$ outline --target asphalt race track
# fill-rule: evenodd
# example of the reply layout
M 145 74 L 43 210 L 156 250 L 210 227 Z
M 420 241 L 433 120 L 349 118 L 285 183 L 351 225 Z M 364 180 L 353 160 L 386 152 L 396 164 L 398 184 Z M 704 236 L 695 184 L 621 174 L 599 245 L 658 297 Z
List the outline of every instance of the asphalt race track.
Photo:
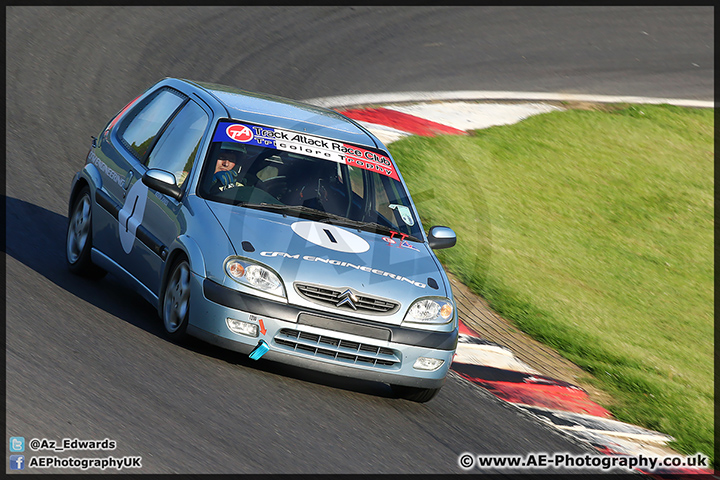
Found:
M 154 82 L 168 75 L 210 81 L 298 99 L 361 93 L 454 90 L 506 90 L 631 95 L 713 100 L 713 7 L 629 8 L 606 7 L 592 8 L 355 8 L 7 7 L 6 12 L 7 45 L 6 248 L 6 437 L 108 439 L 118 441 L 115 451 L 57 453 L 77 457 L 142 456 L 142 473 L 459 473 L 459 454 L 526 454 L 530 452 L 592 452 L 456 376 L 451 376 L 438 397 L 422 405 L 392 398 L 388 386 L 315 374 L 217 349 L 198 341 L 182 347 L 167 340 L 155 310 L 110 274 L 99 283 L 76 277 L 65 271 L 64 246 L 70 179 L 83 165 L 92 135 L 97 135 L 110 117 Z

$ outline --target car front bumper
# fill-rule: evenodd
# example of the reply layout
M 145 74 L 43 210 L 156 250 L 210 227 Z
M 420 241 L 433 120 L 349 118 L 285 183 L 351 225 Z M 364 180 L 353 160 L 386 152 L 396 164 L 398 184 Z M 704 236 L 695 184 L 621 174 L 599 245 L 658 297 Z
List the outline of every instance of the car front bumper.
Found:
M 450 332 L 435 332 L 377 323 L 262 299 L 226 287 L 193 273 L 192 281 L 190 322 L 186 333 L 227 349 L 249 354 L 263 339 L 269 348 L 262 358 L 334 374 L 400 385 L 424 388 L 439 388 L 444 382 L 457 345 L 458 329 Z M 230 330 L 226 322 L 227 317 L 258 325 L 260 331 L 256 337 L 237 334 Z M 421 357 L 443 360 L 442 366 L 430 372 L 414 368 L 415 361 Z

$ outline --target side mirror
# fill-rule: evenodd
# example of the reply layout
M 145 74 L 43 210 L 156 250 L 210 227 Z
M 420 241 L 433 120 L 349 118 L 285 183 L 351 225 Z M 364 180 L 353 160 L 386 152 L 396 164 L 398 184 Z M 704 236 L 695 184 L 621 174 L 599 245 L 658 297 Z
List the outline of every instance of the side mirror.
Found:
M 142 182 L 150 188 L 180 201 L 181 191 L 177 184 L 174 174 L 158 169 L 150 169 L 142 176 Z
M 456 234 L 452 229 L 442 226 L 434 226 L 429 229 L 428 236 L 429 246 L 433 249 L 439 249 L 450 248 L 456 244 Z

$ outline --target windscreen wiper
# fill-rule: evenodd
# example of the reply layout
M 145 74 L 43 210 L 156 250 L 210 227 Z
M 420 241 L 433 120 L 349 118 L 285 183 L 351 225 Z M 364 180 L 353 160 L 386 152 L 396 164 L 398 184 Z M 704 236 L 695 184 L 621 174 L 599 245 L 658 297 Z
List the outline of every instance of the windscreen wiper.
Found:
M 324 217 L 328 215 L 333 215 L 326 212 L 312 208 L 300 205 L 295 205 L 273 204 L 264 202 L 256 203 L 241 202 L 237 204 L 243 207 L 260 209 L 281 210 L 293 211 L 297 212 L 308 213 L 319 216 Z
M 302 205 L 294 205 L 272 204 L 264 202 L 258 204 L 246 203 L 242 202 L 238 205 L 245 207 L 252 208 L 288 211 L 311 214 L 316 217 L 319 222 L 336 222 L 354 226 L 358 223 L 363 223 L 348 219 L 343 216 L 320 210 Z

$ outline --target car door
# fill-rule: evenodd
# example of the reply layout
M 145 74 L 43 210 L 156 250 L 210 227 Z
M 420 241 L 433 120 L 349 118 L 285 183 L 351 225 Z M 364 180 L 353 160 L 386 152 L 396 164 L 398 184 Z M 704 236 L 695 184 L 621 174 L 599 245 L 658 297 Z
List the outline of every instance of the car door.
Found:
M 144 199 L 138 197 L 137 201 L 144 211 L 141 217 L 137 211 L 133 214 L 131 223 L 138 223 L 135 232 L 132 271 L 136 278 L 152 291 L 154 295 L 159 296 L 162 273 L 168 250 L 175 238 L 186 231 L 185 207 L 181 201 L 148 188 L 143 184 L 143 188 L 138 187 L 137 195 L 146 195 Z M 206 107 L 190 98 L 163 130 L 148 155 L 145 165 L 146 169 L 160 169 L 173 174 L 184 197 L 195 164 L 202 153 L 202 142 L 207 133 L 210 117 Z
M 138 256 L 142 257 L 142 253 L 135 251 L 137 230 L 143 219 L 148 189 L 140 180 L 147 168 L 144 164 L 148 157 L 161 132 L 189 98 L 173 88 L 163 87 L 147 96 L 135 105 L 119 121 L 117 127 L 110 130 L 109 135 L 104 135 L 100 145 L 98 158 L 113 170 L 112 177 L 115 181 L 104 181 L 102 190 L 96 195 L 97 202 L 109 215 L 102 216 L 108 220 L 97 226 L 94 243 L 100 250 L 137 279 Z

